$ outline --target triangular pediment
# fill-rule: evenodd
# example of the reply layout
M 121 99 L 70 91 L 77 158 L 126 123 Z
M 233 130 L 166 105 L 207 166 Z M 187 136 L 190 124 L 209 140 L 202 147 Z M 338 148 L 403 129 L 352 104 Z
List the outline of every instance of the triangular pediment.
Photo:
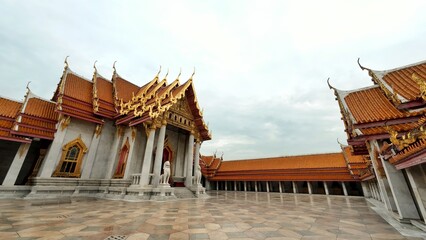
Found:
M 194 128 L 195 125 L 194 122 L 194 118 L 187 99 L 188 98 L 184 97 L 178 100 L 171 106 L 166 114 L 166 116 L 168 124 L 187 130 L 190 131 L 196 130 Z

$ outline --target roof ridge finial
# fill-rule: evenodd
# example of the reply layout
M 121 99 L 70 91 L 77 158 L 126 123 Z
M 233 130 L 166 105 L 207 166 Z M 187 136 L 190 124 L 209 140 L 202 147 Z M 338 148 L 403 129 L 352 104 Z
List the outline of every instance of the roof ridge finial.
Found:
M 182 72 L 182 68 L 180 68 L 180 71 L 176 79 L 177 80 L 179 80 L 179 76 L 180 77 Z
M 31 91 L 29 87 L 29 86 L 31 82 L 32 81 L 28 81 L 27 86 L 26 84 L 26 89 L 27 91 L 25 97 L 27 97 Z
M 67 61 L 67 60 L 69 56 L 70 55 L 67 55 L 64 61 L 65 67 L 66 68 L 70 67 L 69 66 L 68 62 Z
M 93 65 L 94 71 L 95 69 L 95 74 L 97 74 L 97 70 L 96 65 L 97 61 L 96 59 Z
M 331 85 L 329 79 L 330 81 L 330 77 L 328 77 L 327 82 L 329 88 L 335 90 L 335 88 Z
M 339 144 L 342 149 L 345 145 L 340 142 L 338 137 L 337 139 L 336 139 L 338 144 Z
M 163 79 L 164 81 L 168 76 L 169 72 L 169 68 L 168 67 L 167 72 Z
M 116 66 L 115 65 L 117 61 L 114 61 L 113 66 L 113 74 L 116 74 Z
M 195 75 L 195 67 L 194 65 L 194 69 L 192 74 L 190 78 L 190 80 L 192 80 L 194 75 Z
M 158 77 L 161 72 L 162 68 L 162 66 L 160 65 L 158 73 L 157 73 L 155 78 L 159 78 Z
M 367 68 L 362 66 L 360 63 L 360 59 L 359 56 L 357 62 L 359 66 L 362 70 L 371 70 Z

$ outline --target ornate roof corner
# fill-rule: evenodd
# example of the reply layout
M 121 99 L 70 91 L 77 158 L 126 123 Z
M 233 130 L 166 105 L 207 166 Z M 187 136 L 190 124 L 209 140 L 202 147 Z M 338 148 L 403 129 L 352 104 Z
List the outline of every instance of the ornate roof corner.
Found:
M 192 81 L 193 79 L 194 74 L 195 76 L 195 66 L 192 74 L 189 79 L 190 80 Z
M 65 60 L 64 61 L 65 66 L 64 67 L 66 70 L 69 66 L 69 65 L 67 61 L 67 60 L 69 56 L 70 55 L 66 56 Z
M 372 70 L 361 65 L 359 56 L 357 60 L 358 66 L 362 69 L 360 70 L 364 70 L 362 71 L 367 70 L 369 71 Z
M 413 73 L 411 77 L 411 79 L 419 85 L 419 87 L 420 93 L 418 97 L 424 99 L 422 100 L 426 101 L 426 80 L 421 77 L 415 73 Z
M 93 106 L 93 110 L 95 113 L 99 111 L 99 98 L 97 92 L 97 78 L 98 74 L 96 66 L 97 60 L 94 62 L 93 69 L 94 67 L 94 72 L 92 80 L 93 82 L 93 88 L 92 92 L 93 96 L 92 98 Z
M 332 89 L 333 90 L 336 97 L 338 96 L 338 94 L 337 89 L 333 87 L 330 83 L 330 78 L 331 77 L 327 78 L 327 82 L 329 89 Z

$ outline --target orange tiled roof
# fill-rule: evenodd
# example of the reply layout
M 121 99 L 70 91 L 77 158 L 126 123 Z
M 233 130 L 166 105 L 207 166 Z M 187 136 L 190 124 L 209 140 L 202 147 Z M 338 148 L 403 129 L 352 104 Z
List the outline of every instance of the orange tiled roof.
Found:
M 416 100 L 420 95 L 420 90 L 419 86 L 412 78 L 413 72 L 419 76 L 424 79 L 426 79 L 426 62 L 422 62 L 395 69 L 384 71 L 372 71 L 374 74 L 377 80 L 386 82 L 386 84 L 392 88 L 396 93 L 404 98 L 409 101 Z
M 374 122 L 393 119 L 400 118 L 406 116 L 392 104 L 386 97 L 379 87 L 375 88 L 371 88 L 359 91 L 355 91 L 348 94 L 344 99 L 352 115 L 357 123 L 361 123 Z
M 68 68 L 66 67 L 65 71 L 54 97 L 53 100 L 58 101 L 57 104 L 58 106 L 57 111 L 61 112 L 67 115 L 89 121 L 97 123 L 103 123 L 103 121 L 95 116 L 93 111 L 93 82 L 83 78 L 74 73 Z
M 351 175 L 342 153 L 328 153 L 326 154 L 317 154 L 294 156 L 270 158 L 248 160 L 228 161 L 221 161 L 217 170 L 210 168 L 204 170 L 203 174 L 212 181 L 231 181 L 235 180 L 258 181 L 307 181 L 358 181 L 360 176 Z M 215 164 L 214 160 L 211 165 Z
M 64 95 L 83 102 L 88 103 L 92 106 L 92 89 L 93 87 L 92 82 L 89 81 L 71 72 L 69 72 L 66 77 Z
M 15 118 L 20 109 L 22 105 L 22 103 L 12 100 L 0 97 L 0 116 L 10 118 Z
M 219 170 L 223 172 L 228 171 L 236 171 L 265 170 L 293 169 L 334 168 L 346 168 L 346 164 L 342 153 L 328 153 L 324 154 L 317 154 L 307 155 L 291 156 L 271 158 L 257 159 L 248 160 L 228 161 L 223 161 L 221 166 Z
M 0 139 L 5 140 L 20 142 L 31 142 L 31 140 L 30 140 L 15 136 L 11 134 L 11 130 L 14 124 L 15 119 L 17 116 L 22 106 L 22 104 L 23 103 L 12 100 L 0 97 Z
M 33 95 L 30 91 L 26 97 L 24 109 L 22 113 L 19 113 L 20 119 L 16 121 L 17 129 L 11 132 L 14 134 L 22 136 L 31 137 L 35 137 L 52 140 L 56 131 L 56 124 L 59 116 L 57 112 L 55 112 L 55 103 L 38 98 L 33 96 Z
M 104 78 L 96 73 L 95 72 L 93 88 L 93 92 L 96 93 L 96 99 L 94 95 L 94 99 L 93 104 L 98 106 L 98 108 L 95 108 L 95 113 L 109 118 L 113 118 L 117 113 L 116 109 L 115 108 L 115 103 L 113 93 L 113 83 Z
M 133 95 L 135 95 L 138 93 L 139 89 L 140 88 L 136 85 L 128 81 L 117 75 L 114 78 L 116 89 L 115 89 L 117 96 L 118 99 L 122 99 L 124 101 L 122 102 L 127 102 L 131 100 Z

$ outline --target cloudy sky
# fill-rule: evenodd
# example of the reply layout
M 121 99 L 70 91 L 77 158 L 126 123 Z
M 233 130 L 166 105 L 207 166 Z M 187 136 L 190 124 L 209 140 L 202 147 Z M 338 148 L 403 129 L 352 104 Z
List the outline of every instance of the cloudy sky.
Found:
M 330 76 L 332 85 L 343 90 L 372 85 L 367 73 L 360 70 L 356 62 L 359 56 L 363 65 L 376 70 L 387 69 L 426 60 L 426 1 L 205 1 L 14 1 L 0 1 L 0 95 L 18 99 L 24 98 L 26 82 L 31 81 L 30 90 L 42 97 L 50 99 L 62 73 L 64 56 L 70 55 L 69 63 L 72 70 L 90 79 L 93 73 L 93 64 L 96 59 L 100 74 L 110 79 L 112 72 L 112 63 L 116 61 L 119 74 L 133 83 L 141 85 L 152 79 L 158 70 L 159 65 L 170 69 L 169 80 L 173 81 L 182 67 L 182 81 L 187 80 L 196 66 L 194 82 L 200 104 L 204 109 L 204 116 L 213 134 L 213 140 L 203 143 L 202 154 L 209 155 L 216 151 L 223 153 L 226 160 L 340 151 L 336 139 L 346 142 L 338 106 L 333 94 L 327 87 L 326 80 Z

